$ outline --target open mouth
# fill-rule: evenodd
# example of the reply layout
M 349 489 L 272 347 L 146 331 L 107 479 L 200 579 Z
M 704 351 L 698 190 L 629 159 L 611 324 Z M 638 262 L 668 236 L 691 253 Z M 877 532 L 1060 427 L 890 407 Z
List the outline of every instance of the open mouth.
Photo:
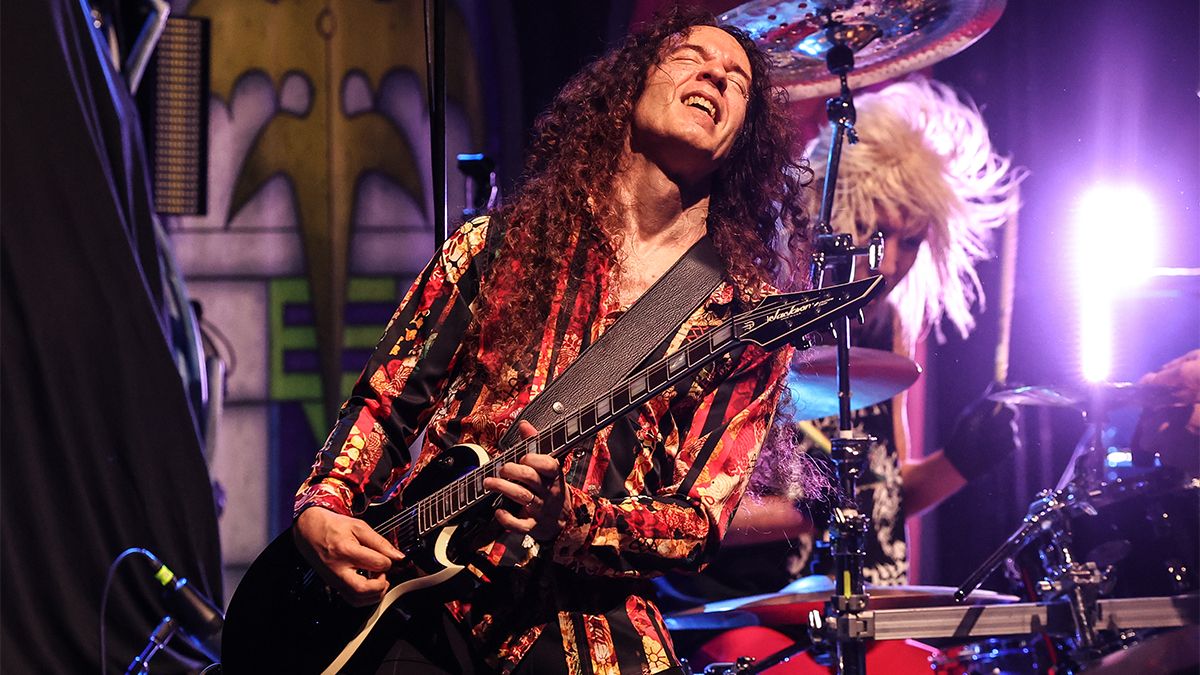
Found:
M 698 109 L 706 113 L 715 123 L 717 120 L 717 110 L 716 106 L 713 102 L 702 96 L 693 94 L 687 97 L 683 101 L 684 105 Z

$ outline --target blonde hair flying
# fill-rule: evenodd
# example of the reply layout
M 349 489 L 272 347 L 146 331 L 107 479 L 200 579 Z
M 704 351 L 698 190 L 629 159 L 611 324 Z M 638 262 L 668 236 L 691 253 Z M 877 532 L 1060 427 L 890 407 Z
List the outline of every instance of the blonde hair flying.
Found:
M 931 327 L 941 340 L 940 323 L 944 316 L 964 337 L 975 326 L 970 307 L 985 300 L 975 268 L 976 262 L 989 256 L 990 232 L 1014 216 L 1019 206 L 1019 185 L 1026 172 L 1011 169 L 1010 159 L 995 154 L 979 111 L 972 102 L 961 100 L 949 86 L 922 78 L 892 84 L 881 90 L 856 97 L 858 144 L 843 144 L 832 225 L 836 231 L 853 233 L 860 242 L 872 235 L 890 214 L 902 214 L 902 222 L 887 222 L 892 226 L 908 226 L 906 235 L 928 226 L 928 232 L 910 271 L 888 296 L 897 313 L 904 340 L 910 346 Z M 823 179 L 830 140 L 830 129 L 826 126 L 805 150 L 817 179 Z

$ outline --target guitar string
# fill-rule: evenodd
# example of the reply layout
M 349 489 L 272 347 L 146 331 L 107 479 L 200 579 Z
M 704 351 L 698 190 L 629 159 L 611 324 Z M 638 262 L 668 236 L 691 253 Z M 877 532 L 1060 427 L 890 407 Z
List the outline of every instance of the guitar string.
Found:
M 553 422 L 550 427 L 534 436 L 503 451 L 483 465 L 473 470 L 388 519 L 374 529 L 385 535 L 402 528 L 411 528 L 415 519 L 418 532 L 431 530 L 443 521 L 456 515 L 479 498 L 465 499 L 467 505 L 454 510 L 442 517 L 438 517 L 438 507 L 461 485 L 464 496 L 468 486 L 481 482 L 481 474 L 492 475 L 506 462 L 518 460 L 523 453 L 535 452 L 543 440 L 561 431 L 569 439 L 566 428 L 569 419 L 577 418 L 581 421 L 584 413 L 595 408 L 605 397 L 609 399 L 610 408 L 615 394 L 628 393 L 633 384 L 643 381 L 648 382 L 649 376 L 661 367 L 666 367 L 669 381 L 672 377 L 668 362 L 682 354 L 688 356 L 683 372 L 704 365 L 708 360 L 725 352 L 725 346 L 745 342 L 746 338 L 735 335 L 731 328 L 738 324 L 771 316 L 779 310 L 777 306 L 764 306 L 773 303 L 761 303 L 754 308 L 734 317 L 664 357 L 623 383 L 624 389 L 614 387 L 614 392 L 596 399 L 565 419 Z M 590 427 L 585 435 L 581 424 L 576 438 L 545 454 L 559 455 L 586 435 L 595 432 Z M 712 344 L 712 337 L 728 327 L 732 330 L 720 344 Z M 788 332 L 816 323 L 817 319 L 809 319 Z M 419 518 L 423 507 L 428 525 L 423 528 Z M 692 362 L 693 351 L 706 351 L 696 361 Z M 856 299 L 846 298 L 842 308 Z M 631 402 L 638 397 L 630 395 Z M 670 385 L 664 382 L 662 389 Z

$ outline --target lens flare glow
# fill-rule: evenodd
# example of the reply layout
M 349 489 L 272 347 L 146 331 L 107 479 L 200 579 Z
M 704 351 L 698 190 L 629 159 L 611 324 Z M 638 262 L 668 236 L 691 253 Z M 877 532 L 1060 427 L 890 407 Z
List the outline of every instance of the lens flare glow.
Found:
M 1154 204 L 1147 193 L 1136 186 L 1120 185 L 1097 185 L 1086 192 L 1078 203 L 1075 220 L 1075 263 L 1078 292 L 1081 373 L 1088 382 L 1110 379 L 1113 364 L 1114 302 L 1118 296 L 1146 280 L 1154 267 L 1154 235 L 1158 229 Z

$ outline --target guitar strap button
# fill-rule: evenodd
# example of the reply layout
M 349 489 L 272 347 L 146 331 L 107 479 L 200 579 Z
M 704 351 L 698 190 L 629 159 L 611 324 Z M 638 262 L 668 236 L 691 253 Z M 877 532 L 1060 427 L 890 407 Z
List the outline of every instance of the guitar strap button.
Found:
M 560 401 L 555 401 L 551 406 L 551 409 L 557 414 L 561 414 L 565 411 L 565 407 Z

